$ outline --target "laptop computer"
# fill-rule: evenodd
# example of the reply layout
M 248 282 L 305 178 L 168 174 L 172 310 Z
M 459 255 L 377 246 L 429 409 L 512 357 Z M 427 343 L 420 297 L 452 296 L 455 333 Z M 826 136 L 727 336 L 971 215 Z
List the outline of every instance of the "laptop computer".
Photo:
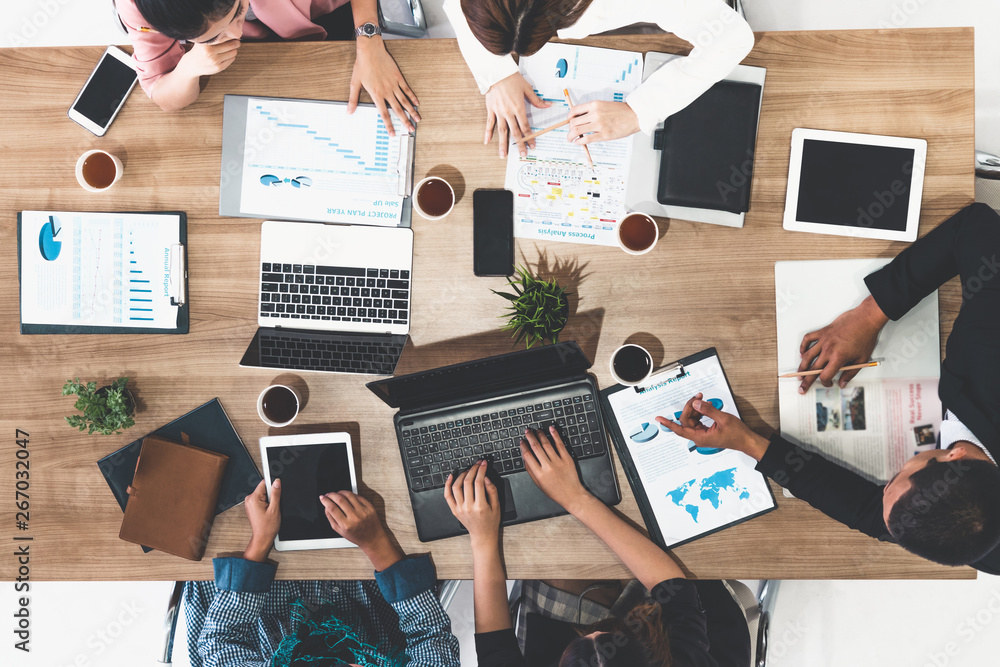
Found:
M 502 481 L 503 525 L 510 525 L 566 514 L 563 508 L 548 498 L 533 482 L 525 469 L 519 446 L 525 428 L 546 429 L 555 423 L 575 458 L 585 487 L 607 504 L 616 505 L 621 499 L 604 428 L 596 381 L 586 372 L 592 364 L 575 342 L 566 342 L 373 382 L 365 385 L 391 407 L 399 409 L 394 422 L 419 538 L 425 542 L 465 533 L 464 529 L 451 513 L 443 496 L 444 481 L 451 472 L 466 469 L 486 456 Z
M 409 228 L 267 221 L 261 227 L 260 288 L 258 302 L 258 329 L 239 366 L 311 371 L 392 375 L 399 360 L 409 332 L 413 233 Z

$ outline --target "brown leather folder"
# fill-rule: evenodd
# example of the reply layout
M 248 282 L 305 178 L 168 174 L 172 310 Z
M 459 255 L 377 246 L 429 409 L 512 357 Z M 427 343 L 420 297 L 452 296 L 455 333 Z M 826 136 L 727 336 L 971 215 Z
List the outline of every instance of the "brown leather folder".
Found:
M 228 460 L 227 456 L 188 445 L 174 442 L 155 436 L 144 438 L 134 478 L 128 490 L 129 495 L 119 536 L 122 539 L 196 561 L 201 559 L 205 550 L 223 477 Z

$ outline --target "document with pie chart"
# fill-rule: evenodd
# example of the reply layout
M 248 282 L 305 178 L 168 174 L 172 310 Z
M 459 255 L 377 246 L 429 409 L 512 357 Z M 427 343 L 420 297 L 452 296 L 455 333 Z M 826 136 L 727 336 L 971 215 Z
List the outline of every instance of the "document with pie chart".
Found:
M 22 325 L 48 325 L 72 327 L 115 327 L 133 329 L 175 329 L 178 323 L 178 306 L 171 301 L 174 278 L 173 250 L 180 240 L 180 216 L 175 214 L 91 213 L 56 211 L 25 211 L 20 214 L 20 300 Z
M 732 393 L 716 351 L 712 348 L 680 361 L 678 370 L 656 374 L 645 384 L 637 388 L 618 385 L 601 392 L 606 413 L 610 418 L 609 430 L 651 536 L 664 547 L 673 547 L 775 509 L 774 499 L 765 477 L 755 470 L 755 462 L 748 456 L 731 450 L 697 447 L 695 443 L 679 437 L 655 420 L 659 415 L 677 422 L 687 401 L 698 393 L 716 409 L 739 416 Z M 705 426 L 711 426 L 712 420 L 703 417 Z

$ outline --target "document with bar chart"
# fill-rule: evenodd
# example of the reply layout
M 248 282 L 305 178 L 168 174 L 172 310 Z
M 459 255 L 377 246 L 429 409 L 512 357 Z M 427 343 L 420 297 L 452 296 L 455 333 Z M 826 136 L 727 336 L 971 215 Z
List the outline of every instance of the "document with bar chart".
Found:
M 392 226 L 398 226 L 408 185 L 410 154 L 407 143 L 412 140 L 399 118 L 392 116 L 396 136 L 391 138 L 376 107 L 363 105 L 348 115 L 346 104 L 315 101 L 266 98 L 249 98 L 246 103 L 245 138 L 242 160 L 240 209 L 246 215 L 317 221 Z
M 173 275 L 178 270 L 175 256 L 181 237 L 181 218 L 178 214 L 100 213 L 25 211 L 20 214 L 20 297 L 22 325 L 52 325 L 68 327 L 108 327 L 124 329 L 175 329 L 178 325 L 178 306 L 172 299 L 174 288 L 181 276 Z
M 595 167 L 589 168 L 583 148 L 568 141 L 568 125 L 536 138 L 536 145 L 524 159 L 512 146 L 507 159 L 506 187 L 515 193 L 515 237 L 551 240 L 615 246 L 615 222 L 625 214 L 625 195 L 632 152 L 632 137 L 588 144 Z M 642 83 L 643 54 L 601 48 L 550 43 L 535 54 L 520 59 L 520 71 L 542 99 L 552 104 L 544 110 L 527 104 L 530 130 L 537 131 L 565 119 L 570 111 L 562 90 L 568 89 L 575 105 L 597 100 L 621 102 Z

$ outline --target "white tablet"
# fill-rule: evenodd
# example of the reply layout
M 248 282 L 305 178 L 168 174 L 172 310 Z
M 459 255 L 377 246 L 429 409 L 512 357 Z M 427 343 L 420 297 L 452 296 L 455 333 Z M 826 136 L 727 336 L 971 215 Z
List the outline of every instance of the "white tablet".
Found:
M 271 484 L 275 478 L 280 478 L 282 483 L 280 505 L 281 525 L 274 544 L 278 551 L 349 547 L 356 546 L 332 529 L 318 496 L 334 491 L 350 490 L 357 494 L 357 483 L 350 434 L 344 432 L 260 437 L 260 447 L 265 479 L 270 500 Z
M 788 230 L 877 239 L 912 242 L 917 238 L 927 147 L 926 140 L 798 128 L 793 130 L 787 193 L 783 227 Z

